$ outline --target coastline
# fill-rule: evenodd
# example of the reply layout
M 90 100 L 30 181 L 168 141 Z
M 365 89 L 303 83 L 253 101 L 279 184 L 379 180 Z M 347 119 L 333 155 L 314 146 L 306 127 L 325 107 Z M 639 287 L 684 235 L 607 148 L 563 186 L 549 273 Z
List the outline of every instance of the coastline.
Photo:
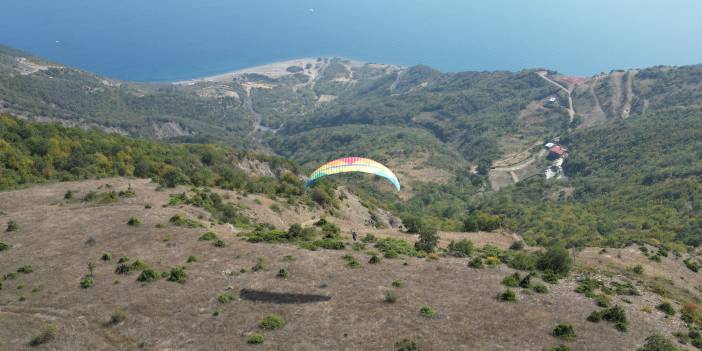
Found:
M 308 57 L 304 58 L 301 58 L 274 62 L 270 63 L 241 69 L 208 76 L 184 80 L 170 82 L 171 84 L 184 85 L 191 85 L 202 82 L 229 82 L 234 78 L 246 74 L 260 74 L 268 76 L 272 78 L 277 78 L 291 74 L 287 69 L 288 67 L 295 66 L 303 68 L 310 64 L 314 67 L 318 63 L 322 62 L 329 58 L 317 58 Z

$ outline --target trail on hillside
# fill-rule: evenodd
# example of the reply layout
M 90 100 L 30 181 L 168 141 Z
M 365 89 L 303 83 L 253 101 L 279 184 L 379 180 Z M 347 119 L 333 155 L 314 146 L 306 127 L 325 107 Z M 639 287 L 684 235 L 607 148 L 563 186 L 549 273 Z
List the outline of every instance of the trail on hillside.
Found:
M 546 71 L 540 71 L 535 73 L 548 82 L 558 87 L 563 90 L 567 94 L 568 100 L 568 105 L 567 109 L 571 123 L 574 121 L 575 111 L 571 91 L 572 93 L 572 86 L 568 88 L 565 87 L 561 84 L 555 81 L 548 77 Z
M 634 77 L 637 72 L 633 70 L 627 71 L 626 80 L 626 86 L 625 99 L 622 110 L 621 115 L 623 119 L 629 118 L 631 110 L 631 106 L 633 99 L 633 83 Z

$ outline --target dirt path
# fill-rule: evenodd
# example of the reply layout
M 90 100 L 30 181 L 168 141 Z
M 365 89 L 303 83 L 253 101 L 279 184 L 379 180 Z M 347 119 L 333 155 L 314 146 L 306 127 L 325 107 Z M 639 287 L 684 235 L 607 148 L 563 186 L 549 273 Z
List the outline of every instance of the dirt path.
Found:
M 633 83 L 634 77 L 638 71 L 631 70 L 627 72 L 626 79 L 626 85 L 625 100 L 623 106 L 622 112 L 621 113 L 621 117 L 625 119 L 630 116 L 631 104 L 633 100 Z
M 401 77 L 404 71 L 403 70 L 399 70 L 397 73 L 397 77 L 396 78 L 393 82 L 389 88 L 389 89 L 391 92 L 395 90 L 399 84 L 401 79 Z
M 567 110 L 570 118 L 570 123 L 572 123 L 574 119 L 575 113 L 572 96 L 571 91 L 572 93 L 572 86 L 568 88 L 565 87 L 561 84 L 549 78 L 546 71 L 540 71 L 536 74 L 545 80 L 561 89 L 566 92 L 568 99 L 568 106 Z
M 252 134 L 258 131 L 266 132 L 270 132 L 274 134 L 282 127 L 282 125 L 278 128 L 272 128 L 262 125 L 263 119 L 263 115 L 255 110 L 253 106 L 252 97 L 252 87 L 246 87 L 246 96 L 244 100 L 244 105 L 247 110 L 255 116 L 255 121 L 254 128 L 250 134 Z

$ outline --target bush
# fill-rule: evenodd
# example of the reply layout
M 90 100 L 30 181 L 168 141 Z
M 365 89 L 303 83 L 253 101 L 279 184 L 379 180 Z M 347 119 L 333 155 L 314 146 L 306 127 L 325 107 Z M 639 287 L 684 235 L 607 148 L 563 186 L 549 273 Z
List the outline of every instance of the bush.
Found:
M 372 243 L 376 242 L 377 238 L 372 234 L 366 234 L 361 240 L 362 242 L 367 243 Z
M 525 252 L 511 252 L 507 254 L 506 253 L 505 258 L 509 267 L 520 270 L 527 271 L 532 271 L 536 269 L 539 258 L 537 254 Z
M 427 306 L 422 306 L 419 311 L 420 315 L 429 318 L 433 317 L 435 313 L 433 309 L 431 307 Z
M 326 239 L 313 241 L 313 245 L 316 247 L 320 247 L 325 249 L 334 250 L 342 250 L 345 248 L 345 244 L 341 241 L 336 240 L 327 238 Z
M 127 224 L 131 226 L 137 226 L 141 224 L 141 221 L 138 219 L 134 217 L 132 217 L 128 220 Z
M 387 303 L 395 303 L 397 300 L 397 295 L 393 293 L 388 291 L 386 292 L 385 293 L 385 297 L 384 301 Z
M 542 280 L 548 283 L 553 284 L 558 284 L 559 280 L 559 275 L 551 271 L 544 271 L 541 276 Z
M 376 264 L 380 263 L 381 259 L 380 257 L 374 254 L 374 256 L 373 254 L 369 260 L 369 263 L 372 264 Z
M 289 272 L 287 269 L 281 268 L 278 272 L 276 276 L 280 278 L 287 279 L 289 276 Z
M 130 268 L 133 270 L 141 271 L 147 269 L 148 267 L 149 266 L 142 261 L 137 259 L 130 265 Z
M 436 228 L 427 226 L 423 226 L 425 227 L 420 228 L 419 235 L 417 242 L 415 242 L 415 249 L 430 253 L 434 251 L 438 243 L 439 239 Z
M 476 257 L 472 259 L 471 259 L 468 264 L 470 267 L 480 269 L 484 267 L 482 259 L 480 257 Z
M 690 260 L 691 259 L 686 259 L 682 262 L 686 265 L 687 268 L 696 273 L 699 272 L 699 268 L 700 268 L 698 263 Z
M 108 320 L 108 325 L 116 325 L 126 320 L 126 315 L 123 311 L 119 310 L 115 310 L 112 314 L 109 321 Z
M 587 318 L 588 321 L 595 322 L 599 322 L 600 320 L 604 320 L 613 323 L 616 329 L 623 332 L 627 330 L 627 326 L 628 322 L 625 313 L 625 311 L 620 307 L 616 305 L 613 307 L 598 311 L 593 311 Z
M 281 316 L 275 315 L 272 314 L 267 316 L 259 323 L 259 327 L 266 330 L 272 330 L 281 328 L 284 326 L 285 322 Z
M 499 299 L 502 301 L 509 302 L 514 302 L 517 300 L 516 295 L 511 289 L 507 289 L 507 290 L 499 295 Z
M 222 304 L 226 304 L 231 302 L 234 298 L 231 294 L 226 293 L 222 293 L 217 297 L 217 301 Z
M 598 306 L 601 307 L 605 308 L 610 307 L 610 300 L 606 295 L 600 294 L 596 294 L 598 295 L 594 295 L 593 298 Z
M 512 243 L 509 248 L 510 250 L 519 251 L 523 249 L 525 245 L 523 241 L 519 240 Z
M 502 284 L 509 287 L 518 287 L 521 279 L 520 274 L 515 272 L 514 274 L 509 275 L 502 280 Z
M 399 280 L 395 280 L 390 284 L 394 287 L 399 288 L 403 288 L 405 287 L 405 283 L 403 281 Z
M 64 199 L 68 200 L 73 199 L 73 192 L 71 190 L 67 190 L 65 194 L 64 195 Z
M 264 336 L 259 332 L 252 332 L 247 338 L 247 343 L 250 344 L 262 344 L 264 341 Z
M 643 274 L 644 270 L 642 266 L 641 265 L 637 265 L 633 267 L 632 266 L 632 271 L 635 273 L 640 275 Z
M 260 271 L 265 269 L 265 262 L 263 258 L 257 258 L 256 264 L 251 268 L 251 271 L 256 272 Z
M 675 347 L 675 345 L 664 337 L 659 335 L 652 335 L 647 337 L 643 346 L 638 351 L 678 351 L 678 348 Z
M 122 263 L 123 264 L 118 264 L 115 270 L 116 275 L 117 274 L 121 274 L 125 275 L 130 273 L 131 269 L 129 265 Z
M 29 274 L 33 272 L 33 267 L 30 265 L 26 265 L 17 269 L 17 273 Z
M 9 249 L 10 247 L 10 245 L 6 243 L 2 242 L 0 242 L 0 251 L 4 251 Z
M 33 347 L 45 344 L 51 341 L 55 338 L 57 331 L 57 327 L 51 325 L 44 328 L 40 333 L 35 336 L 30 340 L 29 345 Z
M 21 228 L 20 227 L 15 221 L 11 220 L 7 223 L 6 233 L 7 232 L 12 232 L 17 231 Z
M 103 261 L 110 261 L 112 256 L 111 255 L 110 253 L 103 253 L 103 255 L 99 258 Z
M 548 289 L 545 285 L 541 284 L 536 284 L 532 286 L 532 289 L 534 292 L 543 294 L 548 293 Z
M 395 342 L 395 350 L 398 351 L 417 351 L 418 349 L 416 342 L 410 339 L 405 338 L 399 341 Z
M 351 268 L 356 268 L 360 267 L 360 263 L 358 262 L 354 256 L 346 254 L 341 258 L 346 261 L 347 266 Z
M 95 282 L 93 277 L 91 276 L 84 276 L 80 282 L 80 287 L 84 289 L 85 289 L 89 288 L 93 286 Z
M 671 304 L 667 302 L 664 302 L 656 306 L 657 309 L 665 313 L 666 315 L 671 316 L 675 315 L 675 310 Z
M 200 241 L 213 241 L 218 239 L 217 235 L 213 232 L 209 231 L 200 236 L 198 239 Z
M 172 268 L 170 272 L 167 280 L 169 281 L 181 283 L 185 283 L 185 282 L 187 278 L 187 273 L 185 267 L 179 267 L 177 268 Z
M 561 277 L 567 276 L 572 266 L 572 260 L 568 252 L 568 250 L 561 246 L 554 246 L 547 249 L 547 250 L 539 259 L 537 263 L 538 268 L 543 271 L 549 271 L 555 273 Z
M 187 258 L 186 263 L 193 263 L 198 261 L 198 258 L 195 256 L 192 255 Z
M 397 255 L 415 256 L 417 255 L 417 251 L 406 241 L 401 239 L 391 238 L 386 238 L 382 239 L 379 239 L 373 247 L 384 253 L 386 258 L 393 258 L 399 256 Z
M 120 263 L 125 263 L 129 261 L 129 258 L 125 256 L 121 256 L 123 257 L 120 257 L 117 263 L 119 264 Z
M 473 243 L 467 239 L 463 239 L 456 242 L 452 240 L 448 245 L 447 254 L 452 256 L 459 257 L 467 257 L 471 255 L 473 251 L 474 247 Z
M 571 349 L 569 346 L 562 344 L 560 345 L 553 346 L 548 349 L 548 351 L 571 351 Z
M 553 335 L 564 339 L 572 339 L 576 337 L 573 326 L 568 324 L 558 324 L 553 330 Z
M 216 239 L 218 240 L 214 241 L 213 246 L 220 248 L 226 247 L 226 243 L 222 240 L 220 239 Z
M 179 215 L 173 215 L 169 220 L 169 222 L 173 225 L 181 227 L 193 228 L 204 227 L 200 222 L 187 218 L 182 217 Z
M 152 282 L 158 280 L 161 276 L 158 274 L 153 270 L 149 268 L 145 268 L 137 278 L 137 281 L 142 282 Z

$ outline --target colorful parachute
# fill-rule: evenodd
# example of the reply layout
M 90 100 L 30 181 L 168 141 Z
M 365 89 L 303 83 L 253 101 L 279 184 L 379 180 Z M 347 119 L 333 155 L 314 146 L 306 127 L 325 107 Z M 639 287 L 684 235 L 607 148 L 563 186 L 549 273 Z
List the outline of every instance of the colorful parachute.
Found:
M 339 173 L 354 172 L 361 172 L 378 175 L 385 178 L 391 182 L 399 192 L 400 188 L 400 184 L 399 181 L 393 172 L 383 165 L 371 159 L 356 157 L 347 157 L 331 161 L 324 164 L 312 173 L 306 185 L 306 186 L 310 186 L 318 179 L 325 176 Z

